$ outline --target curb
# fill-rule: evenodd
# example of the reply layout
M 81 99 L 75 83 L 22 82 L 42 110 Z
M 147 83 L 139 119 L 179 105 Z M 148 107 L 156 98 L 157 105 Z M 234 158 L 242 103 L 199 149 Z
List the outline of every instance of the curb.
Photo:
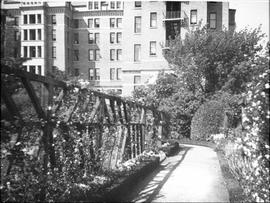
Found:
M 232 173 L 228 163 L 226 159 L 224 154 L 220 151 L 216 151 L 220 165 L 221 171 L 222 171 L 222 175 L 224 179 L 229 195 L 229 199 L 231 203 L 240 202 L 244 202 L 244 197 L 243 190 L 240 185 L 239 183 L 234 177 Z

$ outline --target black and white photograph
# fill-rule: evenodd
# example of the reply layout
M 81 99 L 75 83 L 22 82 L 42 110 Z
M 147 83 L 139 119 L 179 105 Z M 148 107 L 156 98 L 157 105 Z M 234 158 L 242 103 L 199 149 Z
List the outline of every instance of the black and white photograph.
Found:
M 1 180 L 0 184 L 1 202 L 163 202 L 229 202 L 270 202 L 270 181 L 269 94 L 270 84 L 269 53 L 270 47 L 269 36 L 270 0 L 219 0 L 215 1 L 199 0 L 184 1 L 174 0 L 139 1 L 129 0 L 118 1 L 108 0 L 1 0 Z

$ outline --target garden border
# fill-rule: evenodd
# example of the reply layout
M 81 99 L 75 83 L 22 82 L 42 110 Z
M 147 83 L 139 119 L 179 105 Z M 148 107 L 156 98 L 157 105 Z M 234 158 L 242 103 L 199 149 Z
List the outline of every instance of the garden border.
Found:
M 99 193 L 95 192 L 95 193 L 88 192 L 84 192 L 77 196 L 76 194 L 71 195 L 72 200 L 70 199 L 66 201 L 87 202 L 122 202 L 121 198 L 123 198 L 128 191 L 133 189 L 139 182 L 140 180 L 144 178 L 157 168 L 158 168 L 161 162 L 159 157 L 154 157 L 149 160 L 141 162 L 142 163 L 136 166 L 135 165 L 135 170 L 134 170 L 129 173 L 125 174 L 117 179 L 115 181 L 112 185 L 106 188 Z M 75 192 L 77 191 L 72 191 Z

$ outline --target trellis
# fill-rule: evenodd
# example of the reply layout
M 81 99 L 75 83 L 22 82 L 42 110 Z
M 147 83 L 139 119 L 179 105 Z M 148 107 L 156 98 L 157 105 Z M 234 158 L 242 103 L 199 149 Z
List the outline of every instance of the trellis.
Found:
M 19 78 L 29 97 L 39 119 L 35 121 L 25 119 L 21 114 L 11 94 L 8 90 L 5 83 L 1 81 L 1 97 L 12 118 L 12 122 L 16 127 L 17 135 L 13 143 L 19 143 L 23 132 L 23 127 L 28 126 L 36 126 L 41 129 L 42 133 L 41 142 L 44 149 L 43 164 L 43 180 L 45 184 L 49 165 L 52 168 L 57 167 L 57 157 L 55 148 L 54 137 L 57 133 L 57 129 L 61 129 L 63 134 L 68 134 L 71 128 L 86 136 L 91 137 L 91 145 L 95 142 L 95 147 L 89 146 L 91 151 L 103 148 L 104 140 L 111 137 L 111 129 L 114 129 L 114 137 L 112 146 L 109 155 L 104 155 L 105 162 L 103 162 L 103 167 L 110 168 L 115 168 L 118 162 L 136 157 L 144 151 L 147 146 L 152 145 L 148 141 L 155 137 L 162 137 L 167 115 L 163 112 L 157 110 L 153 107 L 147 106 L 115 96 L 102 93 L 101 92 L 87 89 L 81 89 L 77 87 L 69 88 L 66 83 L 55 79 L 33 74 L 20 69 L 7 66 L 1 66 L 1 73 L 2 77 L 7 75 Z M 33 81 L 42 84 L 46 90 L 46 105 L 42 105 L 42 99 L 38 98 L 35 90 L 31 82 Z M 11 155 L 5 174 L 9 174 L 14 163 Z M 86 158 L 83 150 L 79 149 L 83 165 Z M 104 130 L 108 130 L 107 137 L 101 137 L 104 136 Z M 45 191 L 40 199 L 45 199 Z M 95 140 L 92 134 L 95 130 Z M 58 118 L 57 122 L 55 118 Z

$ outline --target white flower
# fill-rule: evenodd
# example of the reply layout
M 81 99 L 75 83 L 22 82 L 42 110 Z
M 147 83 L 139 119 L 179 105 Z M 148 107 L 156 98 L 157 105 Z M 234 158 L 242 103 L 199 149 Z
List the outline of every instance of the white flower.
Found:
M 261 96 L 265 97 L 266 93 L 265 95 L 265 92 L 261 92 Z
M 79 90 L 79 88 L 75 87 L 74 90 L 74 92 L 78 92 Z
M 265 83 L 265 88 L 268 89 L 270 88 L 270 86 L 268 82 L 266 85 Z

